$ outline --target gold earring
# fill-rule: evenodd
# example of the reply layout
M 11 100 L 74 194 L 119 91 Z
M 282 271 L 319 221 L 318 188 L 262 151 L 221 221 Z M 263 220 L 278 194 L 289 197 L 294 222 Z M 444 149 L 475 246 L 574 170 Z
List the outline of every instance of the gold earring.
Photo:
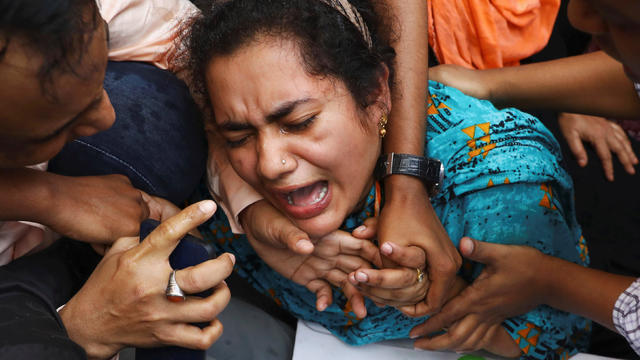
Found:
M 386 128 L 388 120 L 387 115 L 388 114 L 383 114 L 380 119 L 378 124 L 379 134 L 381 138 L 384 138 L 387 132 Z

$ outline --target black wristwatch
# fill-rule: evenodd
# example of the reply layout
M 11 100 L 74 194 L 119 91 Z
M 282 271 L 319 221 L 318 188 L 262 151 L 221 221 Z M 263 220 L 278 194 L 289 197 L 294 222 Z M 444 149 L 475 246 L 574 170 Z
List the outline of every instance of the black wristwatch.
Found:
M 400 174 L 414 176 L 419 178 L 424 182 L 430 196 L 436 195 L 440 189 L 444 174 L 444 169 L 442 163 L 436 159 L 407 154 L 388 153 L 383 155 L 378 159 L 374 174 L 377 179 L 381 180 L 390 175 L 395 174 Z

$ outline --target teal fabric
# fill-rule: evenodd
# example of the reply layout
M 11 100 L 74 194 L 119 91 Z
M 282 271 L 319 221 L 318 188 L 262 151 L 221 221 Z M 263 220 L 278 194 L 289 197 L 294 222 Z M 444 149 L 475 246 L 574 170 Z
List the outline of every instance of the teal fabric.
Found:
M 460 237 L 469 236 L 489 242 L 532 246 L 546 253 L 586 266 L 588 262 L 587 248 L 575 219 L 571 179 L 562 168 L 559 146 L 549 131 L 536 118 L 514 109 L 496 110 L 491 103 L 466 96 L 457 90 L 431 81 L 425 155 L 443 160 L 445 175 L 441 192 L 430 201 L 453 242 L 457 245 Z M 388 339 L 406 338 L 411 328 L 423 322 L 426 318 L 408 318 L 392 307 L 379 308 L 367 300 L 368 317 L 356 319 L 340 289 L 334 289 L 334 304 L 323 312 L 315 311 L 315 295 L 271 270 L 256 254 L 243 236 L 232 234 L 223 213 L 219 213 L 201 229 L 205 237 L 221 251 L 233 252 L 237 257 L 236 270 L 257 289 L 272 297 L 277 303 L 299 318 L 320 323 L 345 342 L 356 346 Z M 523 358 L 542 359 L 561 359 L 586 348 L 591 322 L 577 316 L 541 306 L 524 315 L 504 321 L 504 327 L 523 350 Z M 349 217 L 342 226 L 344 230 L 351 231 L 372 215 L 375 191 L 372 187 L 362 211 Z M 459 274 L 470 281 L 480 273 L 482 265 L 466 262 Z

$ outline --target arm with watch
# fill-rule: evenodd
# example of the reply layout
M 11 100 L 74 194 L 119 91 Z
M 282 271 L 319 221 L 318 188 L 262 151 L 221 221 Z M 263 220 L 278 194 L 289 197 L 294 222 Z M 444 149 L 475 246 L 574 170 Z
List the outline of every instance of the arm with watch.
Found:
M 428 96 L 426 84 L 428 79 L 427 7 L 425 1 L 413 0 L 409 1 L 384 1 L 386 6 L 398 21 L 394 25 L 394 33 L 399 35 L 394 46 L 397 52 L 395 81 L 397 85 L 392 92 L 393 107 L 384 144 L 385 152 L 394 153 L 401 170 L 390 171 L 384 179 L 385 203 L 375 229 L 383 255 L 385 267 L 404 267 L 417 268 L 424 272 L 431 284 L 425 299 L 416 305 L 416 313 L 434 313 L 444 304 L 447 291 L 456 281 L 455 275 L 462 261 L 430 204 L 427 188 L 432 186 L 430 178 L 425 182 L 425 175 L 405 170 L 414 168 L 410 165 L 415 161 L 421 164 L 423 159 L 426 110 L 425 100 Z M 233 211 L 249 237 L 254 240 L 274 247 L 287 248 L 296 254 L 307 255 L 315 250 L 309 238 L 286 218 L 265 201 L 261 200 L 245 206 L 237 207 L 238 211 Z M 410 253 L 405 264 L 393 262 L 390 258 L 399 258 L 389 253 L 394 250 Z M 361 237 L 360 233 L 371 236 L 371 231 L 356 232 L 354 236 Z M 393 242 L 394 246 L 385 246 L 385 242 Z M 406 155 L 412 159 L 407 166 Z M 223 183 L 237 183 L 226 179 Z M 417 169 L 425 167 L 418 164 Z
M 383 182 L 385 193 L 385 203 L 378 220 L 377 233 L 382 255 L 388 255 L 395 247 L 384 244 L 389 242 L 420 254 L 427 262 L 396 264 L 402 266 L 419 268 L 423 270 L 431 284 L 423 302 L 416 304 L 416 314 L 424 314 L 436 312 L 445 303 L 447 290 L 456 282 L 456 273 L 463 261 L 452 243 L 430 204 L 428 190 L 440 180 L 440 164 L 424 158 L 424 136 L 426 128 L 426 101 L 429 97 L 427 88 L 428 76 L 427 4 L 423 0 L 409 1 L 387 1 L 396 20 L 393 31 L 400 36 L 393 46 L 397 50 L 395 79 L 396 85 L 391 95 L 393 106 L 390 115 L 387 133 L 383 143 L 385 155 L 381 157 L 390 163 L 384 173 Z M 384 263 L 387 267 L 397 266 L 387 259 Z

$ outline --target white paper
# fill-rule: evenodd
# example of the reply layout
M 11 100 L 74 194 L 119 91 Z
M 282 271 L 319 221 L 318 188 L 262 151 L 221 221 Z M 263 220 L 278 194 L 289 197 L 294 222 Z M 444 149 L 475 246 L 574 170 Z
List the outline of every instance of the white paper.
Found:
M 292 360 L 385 360 L 389 359 L 396 360 L 457 360 L 467 355 L 479 356 L 487 360 L 500 360 L 505 359 L 483 352 L 468 354 L 459 354 L 452 352 L 419 351 L 413 349 L 413 341 L 408 339 L 388 341 L 360 346 L 352 346 L 345 344 L 320 325 L 313 323 L 298 320 L 293 356 Z M 570 359 L 575 360 L 604 360 L 609 358 L 588 354 L 578 354 Z

